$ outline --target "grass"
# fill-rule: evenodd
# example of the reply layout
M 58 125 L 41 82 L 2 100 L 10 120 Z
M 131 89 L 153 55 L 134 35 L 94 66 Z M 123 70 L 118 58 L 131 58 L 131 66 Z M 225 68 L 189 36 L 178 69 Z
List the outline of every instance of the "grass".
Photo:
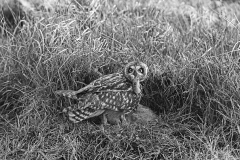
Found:
M 1 78 L 0 89 L 0 130 L 1 136 L 0 159 L 56 159 L 60 160 L 81 159 L 214 159 L 239 159 L 240 155 L 240 97 L 239 90 L 240 86 L 239 35 L 239 30 L 237 26 L 226 25 L 226 18 L 211 25 L 207 24 L 201 19 L 192 19 L 188 16 L 178 13 L 165 13 L 163 8 L 158 9 L 150 6 L 137 7 L 132 3 L 123 1 L 111 3 L 100 1 L 97 8 L 85 10 L 69 7 L 56 9 L 55 14 L 44 14 L 32 21 L 26 21 L 22 28 L 16 29 L 12 32 L 8 31 L 6 26 L 2 26 L 2 43 L 0 49 Z M 73 125 L 62 113 L 62 108 L 72 103 L 66 99 L 61 99 L 54 94 L 55 89 L 79 89 L 99 77 L 93 70 L 98 69 L 103 75 L 119 71 L 123 65 L 135 59 L 139 59 L 148 65 L 150 69 L 149 77 L 144 83 L 144 95 L 140 103 L 150 108 L 158 115 L 158 121 L 153 121 L 146 124 L 133 124 L 121 127 L 108 125 L 103 133 L 100 126 L 87 122 Z

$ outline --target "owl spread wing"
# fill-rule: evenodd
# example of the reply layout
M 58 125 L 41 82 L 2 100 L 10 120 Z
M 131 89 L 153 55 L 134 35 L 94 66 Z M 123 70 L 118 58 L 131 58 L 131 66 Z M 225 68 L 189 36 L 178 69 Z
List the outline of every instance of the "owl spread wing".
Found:
M 122 110 L 127 106 L 127 104 L 132 102 L 132 100 L 126 98 L 129 98 L 128 94 L 130 94 L 128 91 L 132 90 L 132 84 L 125 78 L 123 74 L 119 73 L 112 74 L 103 76 L 77 91 L 69 90 L 59 90 L 54 93 L 71 98 L 79 100 L 78 104 L 66 108 L 62 110 L 68 114 L 69 118 L 72 122 L 77 123 L 85 119 L 97 116 L 103 113 L 107 109 L 113 110 L 117 111 Z M 81 104 L 81 100 L 83 100 L 83 104 Z M 122 102 L 123 101 L 126 103 L 122 104 Z M 111 99 L 112 96 L 115 99 Z
M 112 92 L 117 91 L 115 92 L 124 91 L 130 91 L 132 88 L 132 86 L 130 82 L 128 82 L 126 78 L 120 73 L 116 73 L 112 74 L 103 76 L 96 80 L 92 82 L 88 85 L 84 87 L 77 91 L 69 90 L 59 90 L 55 92 L 56 94 L 64 96 L 75 99 L 79 99 L 80 98 L 85 94 L 90 93 L 107 92 L 111 91 Z

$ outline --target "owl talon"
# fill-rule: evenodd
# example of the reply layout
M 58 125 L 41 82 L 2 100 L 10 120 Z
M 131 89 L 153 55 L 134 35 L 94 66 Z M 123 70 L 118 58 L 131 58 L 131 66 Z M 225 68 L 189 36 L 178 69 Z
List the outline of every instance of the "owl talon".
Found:
M 108 125 L 108 121 L 105 113 L 103 113 L 102 118 L 102 124 L 104 125 Z
M 121 119 L 121 124 L 125 126 L 126 124 L 127 126 L 128 122 L 126 118 L 126 115 L 124 113 L 122 116 L 121 114 L 120 121 Z

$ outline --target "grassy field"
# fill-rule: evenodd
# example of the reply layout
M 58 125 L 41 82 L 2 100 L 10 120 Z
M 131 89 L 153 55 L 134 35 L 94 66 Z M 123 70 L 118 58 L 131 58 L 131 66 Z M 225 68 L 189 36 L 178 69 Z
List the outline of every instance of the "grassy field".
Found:
M 157 6 L 153 1 L 96 1 L 89 6 L 56 6 L 54 14 L 40 12 L 36 18 L 29 17 L 27 21 L 23 21 L 23 28 L 9 29 L 3 25 L 1 29 L 0 62 L 0 153 L 0 159 L 35 159 L 58 160 L 103 159 L 172 159 L 176 160 L 189 159 L 203 160 L 207 159 L 220 160 L 231 160 L 240 159 L 240 62 L 239 41 L 240 37 L 238 24 L 233 24 L 231 20 L 219 16 L 213 21 L 208 21 L 203 18 L 207 13 L 200 7 L 196 10 L 198 14 L 192 15 L 164 6 Z M 158 115 L 158 120 L 143 124 L 138 123 L 120 127 L 116 126 L 105 126 L 104 133 L 100 126 L 87 122 L 76 124 L 69 122 L 62 112 L 62 108 L 74 102 L 62 99 L 54 94 L 54 90 L 65 89 L 78 90 L 99 76 L 93 71 L 97 69 L 102 73 L 107 74 L 120 71 L 125 63 L 138 59 L 149 65 L 150 71 L 149 77 L 144 83 L 144 94 L 141 104 L 148 107 Z

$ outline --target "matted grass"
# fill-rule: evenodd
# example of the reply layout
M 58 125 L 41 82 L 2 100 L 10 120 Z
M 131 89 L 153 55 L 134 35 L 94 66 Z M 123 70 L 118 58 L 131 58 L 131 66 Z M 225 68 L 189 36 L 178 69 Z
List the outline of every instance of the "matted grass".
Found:
M 186 15 L 175 13 L 169 14 L 152 6 L 141 5 L 134 7 L 135 0 L 131 2 L 132 6 L 121 1 L 112 3 L 102 1 L 92 8 L 84 9 L 77 7 L 58 8 L 55 14 L 44 14 L 33 22 L 25 22 L 24 28 L 16 29 L 13 33 L 3 32 L 0 50 L 1 77 L 0 92 L 1 103 L 0 118 L 0 130 L 1 136 L 0 159 L 57 159 L 61 160 L 76 159 L 227 159 L 238 159 L 240 146 L 240 96 L 239 91 L 240 85 L 239 68 L 239 32 L 237 27 L 225 25 L 224 19 L 211 25 L 204 23 L 202 19 L 192 19 Z M 150 70 L 149 78 L 144 82 L 144 95 L 140 103 L 150 108 L 158 115 L 158 121 L 153 121 L 146 124 L 132 124 L 128 126 L 108 126 L 104 128 L 104 133 L 100 126 L 87 122 L 73 125 L 62 113 L 62 108 L 72 103 L 55 95 L 54 91 L 60 89 L 71 89 L 76 90 L 86 85 L 99 76 L 94 70 L 107 74 L 120 71 L 126 63 L 138 59 L 149 65 Z

